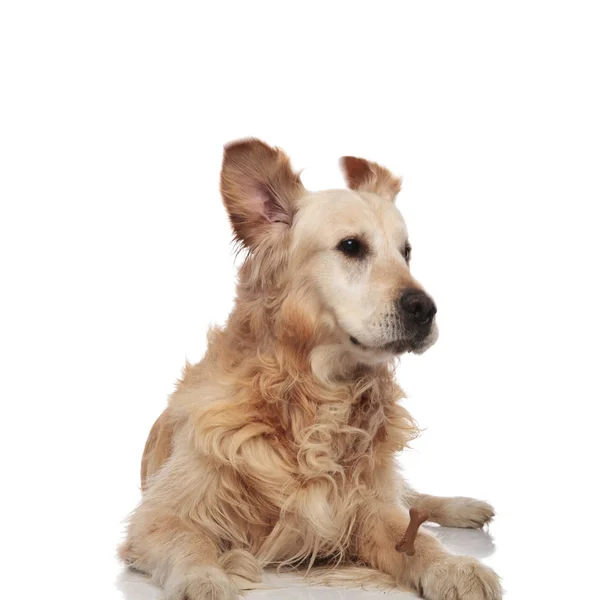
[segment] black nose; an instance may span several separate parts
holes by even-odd
[[[402,308],[410,317],[414,322],[420,325],[427,325],[431,323],[437,311],[437,309],[432,299],[427,294],[420,290],[416,289],[407,289],[400,298],[400,304]]]

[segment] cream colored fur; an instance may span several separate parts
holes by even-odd
[[[149,436],[142,463],[143,499],[129,520],[127,537],[120,550],[122,559],[164,588],[167,600],[234,600],[241,590],[259,582],[263,566],[361,565],[382,574],[380,579],[417,590],[431,600],[453,599],[496,600],[502,595],[496,574],[472,558],[450,556],[432,535],[419,533],[413,558],[394,549],[407,525],[409,505],[430,511],[432,520],[448,526],[480,527],[494,515],[489,504],[465,498],[440,498],[419,494],[408,488],[396,467],[396,456],[418,433],[415,423],[399,402],[404,394],[393,379],[393,358],[386,345],[406,333],[389,325],[390,307],[404,288],[419,288],[402,253],[407,241],[407,228],[393,201],[401,183],[386,168],[347,156],[342,162],[350,189],[315,193],[305,190],[284,153],[256,140],[245,140],[226,147],[220,188],[237,238],[249,254],[240,271],[236,305],[225,327],[211,330],[206,355],[198,365],[187,365],[176,389]],[[360,266],[335,249],[340,239],[358,234],[369,244],[370,258]],[[347,584],[361,583],[360,570],[336,571]],[[436,327],[416,351],[423,351],[436,340]]]

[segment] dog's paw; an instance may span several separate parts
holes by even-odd
[[[224,571],[218,568],[209,566],[202,566],[190,570],[183,577],[169,580],[165,586],[165,600],[238,600],[239,597],[237,589]]]
[[[493,507],[486,502],[466,497],[454,497],[445,499],[444,506],[439,519],[436,519],[440,525],[450,527],[473,528],[480,528],[491,521],[495,515]]]
[[[423,597],[429,600],[500,600],[502,596],[502,590],[499,579],[495,572],[475,559],[465,556],[448,556],[432,564],[424,572],[420,582]]]

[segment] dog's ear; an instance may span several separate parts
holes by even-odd
[[[245,139],[233,142],[225,146],[221,177],[221,193],[237,240],[250,248],[255,247],[264,237],[280,234],[291,225],[297,199],[305,191],[298,174],[292,170],[289,159],[285,153],[279,149],[271,147],[257,139]]]
[[[389,170],[374,162],[371,162],[364,159],[351,156],[346,156],[339,159],[348,187],[353,190],[371,192],[393,201],[401,189],[401,179],[393,175]]]

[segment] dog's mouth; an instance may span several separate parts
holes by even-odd
[[[368,351],[375,351],[386,352],[394,354],[400,354],[404,352],[412,352],[412,346],[403,340],[399,340],[387,343],[381,346],[369,346],[360,342],[355,336],[350,336],[351,343],[363,350]]]
[[[349,338],[352,344],[364,351],[380,352],[398,355],[404,353],[409,353],[422,354],[436,342],[438,335],[437,325],[434,323],[429,332],[425,337],[420,339],[416,338],[396,340],[387,343],[380,346],[371,346],[364,344],[354,336],[350,335]]]

